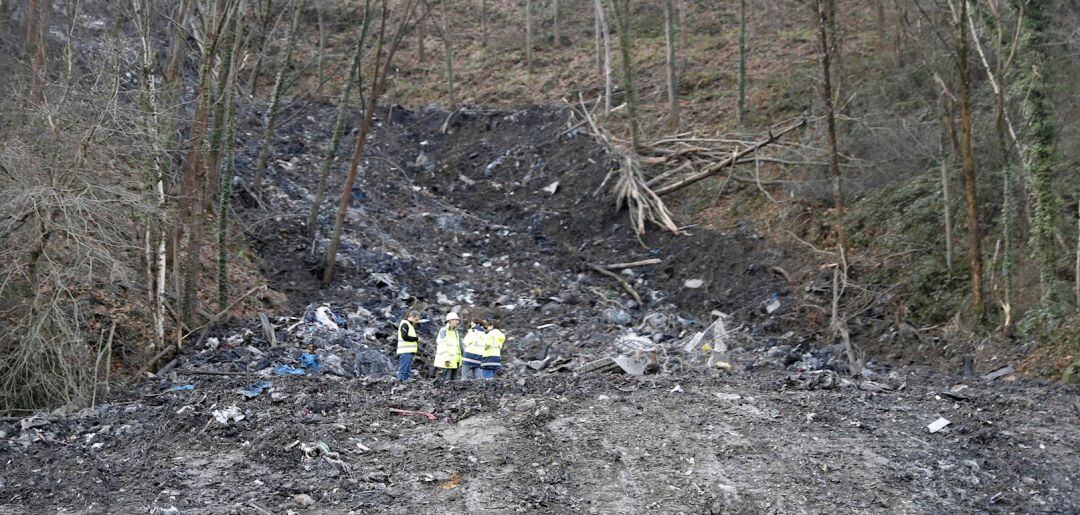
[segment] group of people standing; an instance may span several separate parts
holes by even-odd
[[[461,319],[457,312],[449,312],[445,317],[445,325],[440,328],[436,341],[434,365],[438,370],[438,377],[444,380],[469,379],[494,379],[497,371],[501,366],[501,352],[506,340],[505,334],[494,326],[493,320],[474,317],[463,338],[459,336]],[[410,311],[398,325],[397,338],[398,367],[396,377],[400,381],[410,379],[413,361],[420,348],[419,336],[416,330],[416,325],[421,319],[418,311]]]

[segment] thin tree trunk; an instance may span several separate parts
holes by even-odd
[[[739,58],[738,85],[737,117],[739,124],[744,123],[745,119],[746,68],[746,44],[745,46],[747,23],[747,0],[739,0],[739,11],[740,21],[739,42],[738,46]]]
[[[446,0],[441,0],[440,3],[443,13],[441,32],[444,49],[444,57],[448,87],[449,105],[450,109],[456,109],[456,104],[453,59],[448,20],[449,18],[449,13],[446,8]]]
[[[1059,205],[1059,200],[1056,193],[1056,159],[1054,145],[1057,132],[1051,99],[1051,76],[1054,72],[1049,53],[1053,6],[1046,0],[1027,1],[1022,13],[1024,29],[1020,37],[1020,71],[1018,81],[1023,91],[1023,112],[1027,122],[1024,135],[1023,159],[1030,178],[1030,190],[1034,203],[1030,237],[1034,255],[1038,259],[1042,302],[1048,301],[1056,279],[1055,272],[1057,257],[1054,243]]]
[[[560,24],[560,0],[552,0],[553,6],[553,44],[556,48],[560,47],[562,43]]]
[[[261,203],[262,197],[262,182],[265,170],[273,148],[273,138],[277,120],[280,113],[280,103],[286,88],[288,70],[291,66],[298,31],[301,3],[298,2],[294,9],[293,15],[288,34],[284,58],[276,76],[274,89],[269,108],[266,115],[261,147],[256,167],[256,172],[253,183],[253,191]]]
[[[610,33],[604,15],[602,0],[594,0],[594,8],[598,33],[603,42],[603,58],[600,72],[604,85],[604,111],[605,115],[610,113],[612,109],[612,91],[613,87],[611,73],[611,56]]]
[[[324,14],[319,2],[315,2],[312,6],[316,9],[318,29],[318,42],[317,55],[316,59],[318,84],[316,91],[315,96],[319,95],[325,83],[325,75],[324,66],[326,42],[326,37],[327,33],[324,20]]]
[[[51,1],[45,0],[40,3],[40,14],[37,22],[35,26],[35,35],[36,41],[33,61],[34,81],[32,97],[40,101],[44,101],[44,88],[47,71],[46,64],[46,53],[47,49],[46,38],[49,28],[49,16],[51,13]]]
[[[675,21],[673,0],[666,0],[664,5],[665,9],[665,34],[667,61],[667,77],[669,112],[669,127],[673,132],[677,131],[680,124],[679,113],[676,69],[677,59],[676,61],[675,36]]]
[[[329,286],[333,279],[336,260],[336,253],[339,246],[345,220],[368,133],[371,127],[377,101],[381,94],[395,54],[408,23],[416,7],[415,0],[406,0],[402,20],[391,41],[384,61],[382,61],[383,48],[386,37],[386,25],[388,14],[387,0],[383,0],[381,18],[371,90],[358,135],[347,177],[343,189],[341,202],[335,220],[334,230],[327,253],[327,260],[322,282],[324,287]]]
[[[416,24],[415,30],[417,41],[417,57],[420,62],[424,62],[426,59],[426,51],[425,42],[426,36],[423,23],[421,22]]]
[[[629,0],[612,0],[613,8],[619,28],[620,49],[623,71],[623,81],[627,102],[630,124],[632,149],[636,152],[641,149],[641,139],[638,121],[633,75],[634,69],[632,58],[629,16],[630,16],[630,5]]]
[[[526,57],[527,73],[531,76],[534,70],[533,65],[533,38],[532,15],[532,0],[526,0],[525,5],[526,31]]]
[[[686,0],[678,0],[677,8],[679,19],[679,32],[681,40],[682,57],[680,66],[680,70],[685,72],[687,68],[687,64],[690,50],[689,39],[690,28],[688,24],[687,16],[688,4]]]
[[[842,271],[846,275],[846,267],[847,243],[844,222],[845,205],[842,190],[842,180],[838,163],[838,148],[836,132],[830,64],[835,42],[835,33],[829,33],[834,26],[831,17],[832,13],[828,6],[829,0],[817,0],[818,30],[822,76],[821,96],[825,111],[827,130],[829,161],[829,172],[831,179],[834,204],[834,231],[836,235]]]
[[[948,164],[943,152],[940,164],[940,176],[943,199],[945,234],[946,260],[947,268],[950,274],[953,272],[953,241],[952,232],[953,232],[949,186]]]
[[[335,160],[338,152],[348,118],[347,114],[349,100],[353,86],[361,84],[361,79],[357,76],[363,55],[363,45],[366,37],[370,19],[370,0],[365,0],[364,15],[361,32],[354,48],[353,58],[344,88],[340,97],[330,144],[327,150],[320,168],[319,181],[309,215],[307,224],[308,236],[311,251],[314,252],[317,233],[317,220],[329,175],[330,167]]]
[[[1079,311],[1080,309],[1080,200],[1078,200],[1078,210],[1077,223],[1078,232],[1076,250],[1076,257],[1074,274],[1076,299]]]
[[[240,15],[243,11],[245,1],[241,0],[237,11],[238,15],[226,42],[227,51],[222,68],[227,74],[222,78],[223,84],[225,110],[223,115],[225,120],[225,141],[226,153],[225,170],[219,173],[218,197],[218,311],[225,311],[229,307],[228,296],[229,292],[228,265],[228,219],[232,179],[235,173],[236,127],[235,112],[237,81],[240,64],[237,60],[241,58],[243,23]]]
[[[966,0],[960,0],[960,13],[955,21],[957,25],[957,52],[960,83],[959,91],[961,116],[961,152],[969,238],[969,257],[973,315],[978,319],[982,318],[984,310],[982,281],[983,263],[981,251],[981,233],[979,225],[977,190],[977,179],[971,141],[972,131],[970,109],[970,76],[968,64],[968,40],[966,19],[968,6]]]
[[[486,49],[488,46],[487,5],[487,0],[481,0],[481,8],[480,12],[481,22],[481,39],[482,47]]]
[[[38,0],[27,0],[26,7],[26,13],[24,19],[24,47],[29,55],[29,50],[35,46],[37,38],[37,32],[35,22],[37,20]],[[43,3],[46,3],[50,0],[44,0]]]
[[[204,36],[194,118],[193,117],[191,145],[185,164],[183,199],[186,207],[186,223],[188,230],[187,260],[184,269],[184,290],[181,306],[182,319],[192,326],[197,298],[199,271],[199,257],[201,253],[204,198],[207,160],[207,137],[209,130],[209,115],[211,96],[211,71],[214,65],[220,31],[229,14],[227,10],[223,10],[220,16],[207,20]],[[215,13],[214,0],[207,0],[206,13]]]

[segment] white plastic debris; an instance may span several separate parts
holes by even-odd
[[[704,280],[700,279],[689,279],[684,282],[684,287],[691,289],[696,289],[701,288],[704,284]]]
[[[559,181],[556,181],[542,189],[544,191],[551,195],[555,194],[559,186]]]
[[[234,405],[222,410],[216,410],[212,412],[213,417],[221,424],[226,425],[231,421],[242,421],[245,417],[241,409]]]
[[[336,322],[334,320],[333,314],[329,307],[325,306],[317,307],[315,314],[316,321],[321,325],[329,329],[335,330],[335,331],[340,329]]]
[[[942,417],[941,417],[936,420],[927,426],[929,433],[934,433],[938,432],[945,427],[950,424],[950,421]]]

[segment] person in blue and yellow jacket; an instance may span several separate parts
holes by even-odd
[[[458,314],[450,311],[446,316],[446,325],[441,328],[436,339],[436,348],[434,365],[439,371],[439,378],[446,380],[455,380],[458,376],[462,360],[461,351],[461,341],[458,334],[459,318]]]
[[[472,324],[463,341],[464,346],[462,359],[463,371],[463,379],[482,379],[481,370],[487,339],[479,318],[472,318]]]
[[[483,324],[486,331],[486,338],[482,362],[482,377],[485,379],[494,379],[496,372],[501,366],[501,352],[506,340],[505,334],[500,330],[494,327],[494,323],[490,320],[485,320]]]
[[[404,320],[400,321],[398,325],[397,336],[397,346],[396,353],[398,357],[398,366],[396,377],[399,381],[405,381],[410,378],[413,360],[419,348],[419,338],[415,326],[420,320],[420,314],[416,311],[409,311]]]

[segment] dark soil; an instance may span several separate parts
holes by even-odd
[[[252,513],[379,511],[398,513],[495,512],[694,513],[717,512],[789,513],[1080,512],[1077,388],[1008,377],[993,383],[944,375],[923,367],[874,365],[874,383],[843,381],[829,389],[802,389],[788,375],[828,371],[807,349],[821,338],[802,312],[803,291],[794,291],[771,267],[797,268],[800,256],[770,245],[748,229],[724,233],[688,228],[691,235],[671,236],[654,227],[639,240],[601,186],[615,164],[588,136],[568,130],[566,111],[543,107],[510,113],[468,109],[449,115],[437,109],[382,108],[345,228],[334,284],[320,289],[325,252],[344,177],[337,165],[319,221],[315,252],[309,252],[304,229],[332,107],[285,113],[295,121],[279,131],[275,166],[267,171],[266,208],[255,208],[247,192],[237,193],[238,211],[271,285],[288,296],[282,312],[272,314],[283,360],[303,344],[287,327],[310,304],[330,303],[370,347],[391,354],[393,324],[410,305],[424,308],[422,355],[428,355],[437,321],[452,308],[490,313],[507,334],[506,369],[496,382],[434,383],[421,364],[422,379],[401,384],[384,377],[268,377],[271,389],[248,401],[236,391],[261,378],[198,376],[171,373],[116,393],[104,404],[77,414],[0,424],[0,506],[9,511]],[[642,334],[665,349],[660,373],[641,377],[534,372],[525,363],[549,353],[576,365],[612,353],[613,341],[630,334]],[[729,372],[712,369],[680,343],[720,315],[726,312],[742,329]],[[644,300],[637,306],[612,280],[589,271],[587,263],[623,262],[656,257],[663,262],[623,274]],[[193,349],[179,368],[218,367],[227,352],[269,346],[257,336],[233,348]],[[248,146],[240,160],[241,184],[251,179],[258,125],[245,127]],[[234,406],[245,418],[220,424],[213,413]],[[436,420],[391,412],[391,408],[435,413]],[[931,434],[926,426],[942,416],[952,424]],[[775,294],[782,306],[769,315],[763,307]],[[655,312],[666,318],[658,327],[641,321]],[[702,279],[702,288],[685,288],[687,279]],[[168,387],[191,384],[191,391],[168,391]],[[945,393],[960,382],[966,387],[953,395]],[[542,191],[558,180],[555,194]]]

